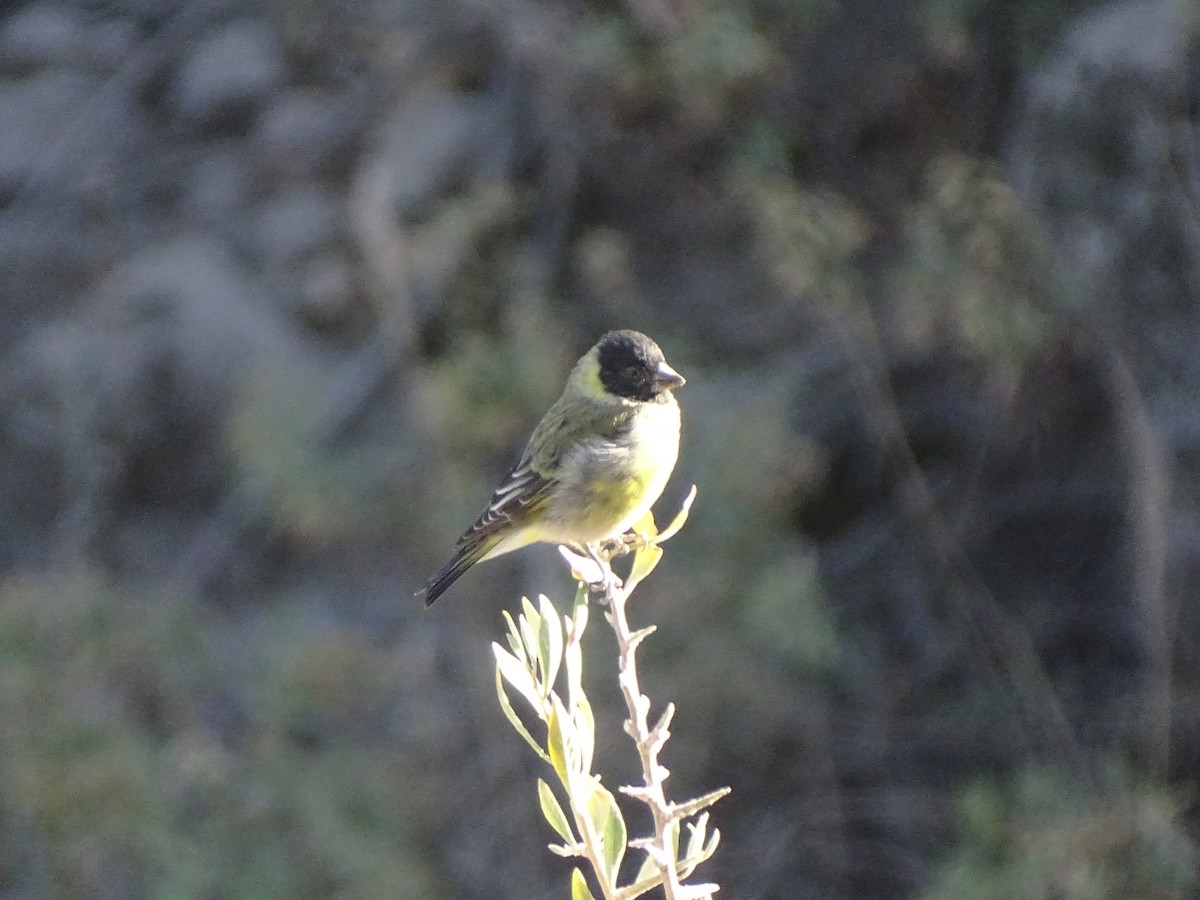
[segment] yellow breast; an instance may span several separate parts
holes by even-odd
[[[592,542],[624,533],[647,512],[663,491],[677,460],[680,421],[678,405],[669,397],[669,402],[646,405],[635,419],[628,439],[620,452],[593,456],[578,482],[579,490],[571,500],[577,519],[570,525],[579,532],[576,540]]]

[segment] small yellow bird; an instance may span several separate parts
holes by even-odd
[[[458,541],[454,555],[418,594],[430,605],[474,564],[537,542],[587,546],[622,535],[646,513],[661,494],[677,461],[681,413],[672,392],[686,382],[666,361],[660,347],[646,335],[631,329],[606,333],[574,366],[562,394],[537,425],[520,459],[494,493],[486,509]]]

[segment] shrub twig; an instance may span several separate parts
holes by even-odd
[[[716,850],[720,832],[708,829],[708,807],[730,791],[725,787],[680,804],[668,801],[664,785],[669,771],[657,759],[668,737],[675,706],[669,702],[655,724],[650,724],[651,702],[639,686],[635,651],[655,626],[632,630],[626,612],[627,601],[638,584],[654,570],[663,553],[660,545],[681,529],[695,495],[694,487],[672,524],[660,534],[649,515],[625,539],[579,552],[560,547],[579,585],[571,614],[561,617],[547,597],[541,595],[537,608],[525,597],[517,621],[506,612],[509,650],[493,643],[497,664],[497,690],[502,709],[517,732],[553,769],[566,796],[569,816],[548,784],[539,778],[538,791],[543,816],[563,841],[550,847],[557,854],[585,859],[604,900],[631,900],[661,886],[666,900],[703,900],[719,890],[716,884],[686,884],[692,872]],[[632,840],[614,796],[591,770],[596,728],[590,705],[582,688],[582,636],[588,620],[589,596],[594,594],[602,605],[618,644],[618,683],[628,711],[625,729],[637,747],[642,767],[642,784],[619,787],[620,792],[647,805],[654,823],[653,834]],[[505,684],[526,699],[547,730],[544,745],[535,739],[514,709]],[[620,867],[628,849],[646,854],[632,882],[620,884]],[[572,900],[595,900],[579,867],[572,871]],[[633,551],[632,568],[623,582],[612,570],[611,558]],[[680,854],[680,830],[685,823],[690,834]],[[565,678],[565,695],[555,687],[561,673]]]

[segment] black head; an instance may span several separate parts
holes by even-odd
[[[606,390],[619,397],[639,401],[648,401],[683,384],[684,380],[667,364],[659,346],[644,334],[630,329],[606,333],[597,344],[600,381]]]

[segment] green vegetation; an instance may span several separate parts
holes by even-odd
[[[1167,900],[1190,895],[1200,884],[1200,855],[1179,820],[1180,801],[1160,786],[1139,783],[1114,765],[1097,780],[1071,778],[1046,767],[1033,768],[1007,780],[982,780],[965,787],[959,798],[960,843],[925,900],[951,900],[968,896],[980,900],[1121,900],[1135,896],[1141,900]]]
[[[390,657],[351,633],[305,630],[279,617],[252,631],[262,639],[236,649],[232,633],[223,647],[205,611],[163,595],[142,595],[88,570],[51,577],[11,577],[0,586],[0,788],[0,828],[4,849],[0,879],[16,890],[47,897],[266,898],[427,898],[438,895],[409,833],[414,784],[363,724],[384,703],[396,675]]]
[[[506,599],[574,590],[553,549],[535,546],[474,569],[430,612],[410,596],[483,504],[579,353],[610,327],[645,329],[685,376],[681,456],[663,508],[696,481],[706,495],[630,613],[660,627],[637,655],[643,682],[678,706],[667,756],[678,797],[732,786],[717,808],[722,848],[692,873],[730,896],[952,900],[1183,900],[1197,896],[1200,497],[1195,4],[1081,0],[667,0],[237,4],[57,0],[19,3],[0,24],[0,108],[13,111],[0,167],[0,795],[0,896],[8,900],[553,900],[661,877],[644,866],[650,809],[619,790],[643,774],[620,725],[630,713],[602,663],[613,644],[583,606],[514,608]],[[513,736],[496,701],[491,645],[503,608],[513,616],[508,705],[549,764]],[[585,827],[602,836],[598,861],[543,853],[546,843],[586,850]],[[546,691],[560,623],[559,708]],[[712,829],[693,847],[676,827],[679,857],[705,856]]]
[[[495,643],[497,693],[502,708],[512,727],[554,772],[567,801],[568,816],[552,788],[540,777],[537,783],[542,816],[564,842],[549,848],[563,857],[584,859],[604,900],[633,900],[661,887],[665,900],[708,900],[719,887],[714,884],[686,884],[696,867],[711,857],[719,843],[719,831],[709,831],[707,808],[730,791],[726,787],[685,802],[669,802],[664,786],[668,773],[658,759],[667,741],[675,707],[670,702],[650,725],[651,703],[639,685],[635,655],[641,642],[655,631],[653,626],[630,630],[625,605],[638,584],[654,570],[662,556],[661,545],[682,527],[695,494],[695,487],[674,522],[659,534],[649,513],[636,525],[632,565],[623,582],[614,574],[608,557],[599,552],[583,556],[564,550],[579,584],[570,616],[561,616],[549,599],[542,595],[537,608],[526,598],[517,621],[506,612],[508,650]],[[617,681],[628,710],[624,730],[636,745],[642,768],[642,784],[622,786],[620,792],[647,805],[653,822],[652,834],[632,839],[616,797],[593,771],[597,722],[583,686],[583,637],[589,617],[589,593],[595,589],[618,644]],[[523,697],[545,730],[545,741],[535,739],[516,711],[508,691]],[[572,900],[595,900],[583,873],[577,866],[570,875]],[[646,854],[632,879],[622,877],[622,862],[630,850]],[[562,672],[565,694],[556,686]]]

